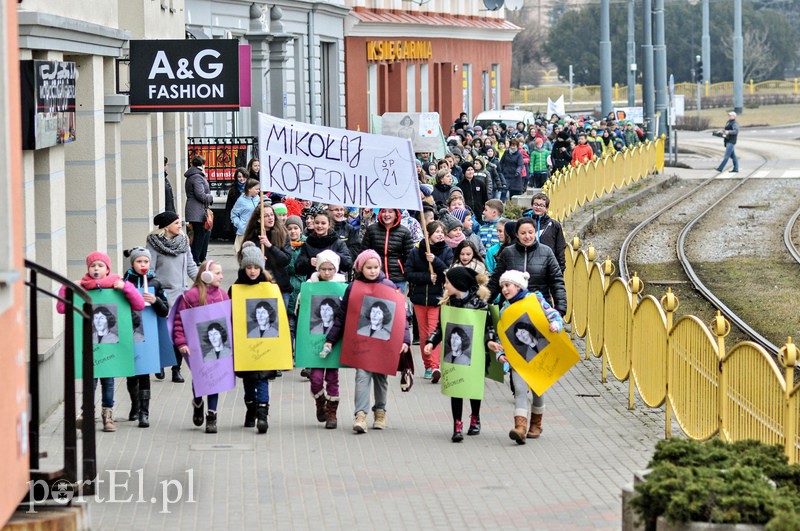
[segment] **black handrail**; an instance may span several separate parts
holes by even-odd
[[[96,446],[94,426],[94,370],[91,331],[92,300],[87,291],[75,283],[53,271],[26,259],[25,266],[30,271],[29,280],[25,283],[30,289],[29,349],[30,353],[29,376],[29,389],[31,400],[31,414],[29,427],[30,469],[31,481],[63,479],[71,483],[84,494],[94,495],[96,471]],[[40,399],[37,296],[39,292],[65,304],[64,360],[64,467],[58,471],[45,472],[40,469]],[[77,441],[75,383],[76,367],[74,321],[76,313],[83,318],[81,334],[82,338],[81,364],[82,368],[82,402],[84,421],[81,428],[82,437],[81,468],[79,475]],[[66,287],[64,298],[38,285],[39,274]],[[76,296],[83,301],[76,301]]]

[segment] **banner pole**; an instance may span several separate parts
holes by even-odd
[[[260,193],[260,235],[264,238],[266,235],[265,225],[264,210],[264,194],[263,189]],[[265,254],[265,245],[262,241],[261,246],[261,250],[262,254]]]
[[[429,237],[426,226],[424,216],[424,209],[419,211],[420,223],[423,232],[425,245],[426,249],[426,254],[431,252],[430,248],[430,244]],[[429,270],[432,275],[434,272],[431,262],[428,262]],[[426,259],[427,262],[427,256]]]

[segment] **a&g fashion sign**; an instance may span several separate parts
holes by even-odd
[[[238,40],[212,40],[139,40],[130,42],[130,107],[133,112],[227,111],[239,109],[239,61]]]

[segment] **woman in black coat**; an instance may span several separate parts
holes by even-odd
[[[443,295],[444,289],[445,272],[453,259],[453,252],[444,241],[446,227],[440,221],[433,221],[426,226],[430,242],[430,253],[427,252],[424,241],[412,250],[405,264],[406,277],[409,283],[409,298],[413,305],[419,331],[419,338],[427,338],[431,336],[439,322],[439,301]],[[437,383],[441,375],[439,348],[428,355],[422,355],[425,368],[424,378],[432,379],[432,383]]]
[[[295,273],[309,278],[316,270],[316,255],[325,250],[332,250],[341,257],[339,273],[347,273],[352,268],[353,258],[344,240],[340,239],[334,229],[334,219],[328,211],[318,211],[314,217],[313,229],[301,248],[295,262]]]

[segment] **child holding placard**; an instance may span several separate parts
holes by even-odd
[[[337,429],[337,412],[339,404],[339,370],[335,368],[309,368],[310,387],[316,406],[316,418],[318,422],[325,422],[325,429]],[[309,282],[346,282],[345,276],[338,272],[340,265],[340,256],[330,249],[319,252],[316,256],[316,272],[311,275]],[[320,323],[315,327],[320,330],[311,329],[311,333],[327,333],[332,327],[339,301],[323,299],[318,308]],[[326,357],[329,352],[323,349],[319,357]]]
[[[144,290],[142,295],[145,303],[150,304],[158,318],[166,318],[169,312],[169,308],[165,291],[160,282],[155,276],[154,272],[150,269],[151,255],[148,250],[142,247],[135,247],[123,252],[124,256],[130,259],[131,267],[125,274],[123,279]],[[145,428],[149,427],[149,403],[151,395],[149,373],[127,378],[127,387],[131,400],[131,410],[129,414],[129,421],[138,420],[138,427]],[[155,294],[149,292],[147,287],[152,287]]]
[[[442,298],[440,304],[454,307],[487,311],[485,325],[484,340],[487,346],[496,340],[492,320],[488,313],[488,305],[489,291],[487,287],[488,277],[484,274],[464,266],[454,266],[446,272],[444,286],[445,294]],[[463,441],[463,425],[462,421],[463,407],[463,398],[451,397],[451,409],[454,425],[454,430],[451,438],[452,442],[457,443]],[[470,399],[471,413],[468,435],[478,435],[481,429],[480,418],[481,399]],[[423,351],[427,356],[443,340],[442,326],[438,325],[426,343]],[[450,336],[460,338],[457,333]]]
[[[356,368],[355,407],[355,417],[352,429],[357,433],[367,433],[367,412],[369,408],[369,388],[371,381],[374,385],[375,403],[373,408],[374,414],[373,429],[381,430],[386,428],[386,408],[388,384],[388,375]],[[382,266],[380,255],[373,250],[369,249],[360,253],[354,262],[355,280],[347,289],[341,303],[332,328],[328,333],[324,349],[331,350],[334,343],[342,338],[344,331],[344,323],[347,312],[347,308],[352,288],[359,283],[381,283],[394,289],[398,288],[393,282],[387,279],[381,270]],[[404,334],[401,353],[409,352],[411,340],[407,324],[404,328]],[[379,329],[378,332],[385,335],[386,329]],[[383,319],[385,315],[380,315],[379,321]],[[375,309],[376,314],[381,310]]]
[[[227,293],[219,287],[223,277],[221,264],[210,259],[200,265],[193,286],[180,297],[176,303],[175,316],[173,328],[173,343],[181,354],[186,358],[189,354],[189,349],[180,312],[186,309],[229,300]],[[217,433],[217,408],[219,395],[215,393],[208,395],[208,411],[205,417],[206,433]],[[193,424],[198,427],[203,425],[204,404],[203,397],[193,398]]]
[[[514,387],[515,408],[514,413],[515,427],[509,433],[509,437],[518,444],[525,444],[527,438],[536,439],[542,434],[542,420],[545,407],[544,398],[538,395],[531,389],[532,400],[530,424],[526,434],[528,405],[527,393],[529,389],[528,385],[518,372],[512,369],[511,376]],[[504,301],[501,307],[501,313],[512,304],[526,297],[535,296],[542,308],[549,323],[551,332],[560,332],[564,327],[564,322],[558,311],[551,307],[539,291],[529,292],[527,288],[529,276],[527,272],[508,270],[501,275],[499,282]],[[511,332],[516,338],[520,345],[525,345],[524,352],[520,352],[528,362],[538,351],[538,339],[543,336],[532,326],[525,323],[518,323]],[[502,363],[508,362],[499,342],[491,342],[488,347],[497,354],[497,360]]]
[[[111,273],[111,262],[107,254],[97,251],[87,254],[86,262],[88,271],[78,283],[86,290],[105,289],[114,289],[122,291],[129,303],[132,311],[141,311],[144,307],[144,300],[142,296],[130,282],[126,282],[118,275]],[[104,432],[115,432],[116,428],[113,417],[114,395],[114,378],[100,378],[101,383],[102,409],[101,416]],[[109,331],[114,327],[97,313],[93,321],[104,321],[103,326],[98,328],[97,323],[93,323],[95,330],[95,343],[101,343],[103,335],[99,332],[101,327],[103,331]],[[57,312],[63,314],[67,311],[65,303],[58,300],[57,305]],[[59,291],[59,297],[63,299],[66,294],[66,286],[62,285]],[[82,425],[83,417],[82,413],[78,418],[76,424],[79,429]],[[97,385],[97,379],[94,379],[94,389]]]
[[[259,434],[266,433],[268,429],[269,387],[268,371],[241,371],[236,374],[242,377],[244,388],[244,398],[246,409],[244,427],[249,428],[256,427]],[[264,269],[265,258],[262,252],[254,243],[247,241],[242,245],[240,266],[235,284],[253,285],[265,282],[275,282],[271,274]],[[231,295],[232,288],[229,288],[228,295]],[[257,307],[256,312],[260,311]]]

